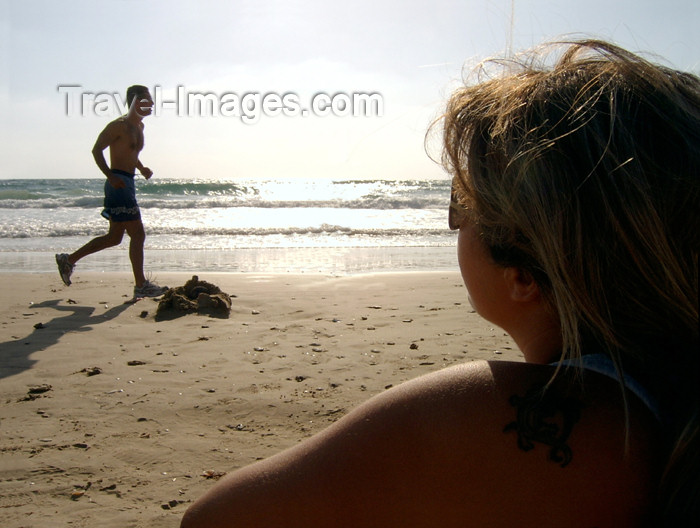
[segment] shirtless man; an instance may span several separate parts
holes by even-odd
[[[104,186],[104,208],[101,214],[109,221],[109,230],[107,234],[95,238],[73,253],[56,255],[56,260],[61,278],[68,287],[72,284],[70,278],[76,263],[85,256],[120,244],[125,232],[130,236],[129,254],[135,281],[134,298],[161,296],[167,289],[147,280],[143,268],[145,233],[136,199],[134,179],[136,168],[148,180],[152,175],[152,171],[141,163],[138,156],[144,145],[143,118],[152,113],[153,101],[147,87],[135,85],[128,88],[127,93],[128,113],[109,123],[99,135],[93,148],[92,153],[96,163],[107,179]],[[107,164],[103,152],[107,147],[110,152],[110,168]]]

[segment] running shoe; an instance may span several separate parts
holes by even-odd
[[[69,255],[64,253],[62,254],[56,254],[55,257],[58,268],[59,275],[66,286],[70,286],[71,282],[70,278],[72,274],[74,269],[74,265],[69,262]]]
[[[166,287],[161,287],[154,283],[147,280],[141,287],[134,287],[134,298],[157,297],[162,295],[170,288]]]

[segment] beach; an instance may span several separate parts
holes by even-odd
[[[199,278],[216,285],[233,297],[229,318],[192,314],[166,320],[156,320],[157,301],[149,298],[130,304],[132,286],[130,273],[77,271],[69,288],[62,284],[55,273],[4,272],[0,276],[4,294],[0,315],[0,382],[4,401],[0,413],[0,515],[6,528],[60,526],[83,527],[176,527],[187,506],[226,473],[287,448],[328,426],[365,400],[404,381],[461,362],[484,359],[522,361],[522,356],[505,332],[480,318],[471,308],[458,271],[370,273],[341,276],[323,274],[199,273]],[[184,285],[192,273],[159,273],[158,282],[172,287]]]

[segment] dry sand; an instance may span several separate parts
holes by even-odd
[[[34,527],[176,527],[188,504],[210,487],[220,475],[280,451],[317,432],[369,397],[404,381],[453,364],[478,359],[523,360],[510,338],[472,312],[459,273],[403,273],[332,277],[315,275],[199,274],[234,297],[230,318],[220,319],[192,314],[168,321],[155,321],[157,302],[149,299],[126,305],[132,287],[129,274],[90,273],[76,274],[72,287],[64,287],[55,274],[0,273],[3,294],[0,309],[0,384],[3,402],[0,412],[0,516],[3,528]],[[157,276],[159,283],[180,287],[192,274],[173,273]]]

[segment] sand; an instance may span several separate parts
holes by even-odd
[[[171,320],[156,321],[157,300],[147,299],[128,304],[132,287],[128,273],[76,273],[72,287],[65,287],[55,274],[0,273],[3,294],[0,309],[0,513],[3,527],[176,527],[185,509],[223,474],[294,445],[327,426],[366,399],[401,382],[457,363],[481,359],[522,361],[522,356],[505,333],[479,317],[471,308],[458,272],[370,274],[340,277],[317,275],[202,273],[198,275],[235,297],[229,319],[191,314]],[[180,287],[192,274],[172,273],[158,275],[158,283]]]

